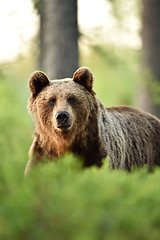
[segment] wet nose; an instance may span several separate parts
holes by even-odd
[[[58,112],[56,115],[56,117],[58,124],[63,125],[61,124],[66,124],[67,123],[69,118],[69,114],[65,111],[60,111],[62,112]]]

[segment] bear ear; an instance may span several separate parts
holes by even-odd
[[[73,77],[73,81],[82,85],[93,95],[95,95],[95,93],[92,88],[93,86],[93,76],[89,68],[85,67],[80,67],[80,69],[79,67],[75,73],[74,73]]]
[[[49,79],[48,78],[44,73],[40,71],[37,71],[35,72],[30,76],[29,81],[29,87],[33,97],[36,97],[41,90],[50,83]]]

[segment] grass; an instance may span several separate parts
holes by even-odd
[[[160,180],[160,169],[156,168],[153,174],[149,173],[146,168],[139,169],[130,174],[123,171],[110,171],[107,160],[105,158],[103,168],[99,169],[94,167],[82,170],[80,161],[70,154],[63,157],[56,162],[52,162],[39,166],[32,172],[28,178],[24,178],[24,171],[28,156],[28,150],[32,140],[31,136],[33,129],[33,125],[26,108],[28,95],[26,76],[23,76],[21,80],[9,75],[0,77],[0,94],[1,98],[0,117],[0,239],[7,240],[12,239],[21,240],[30,239],[39,240],[44,239],[48,240],[52,239],[57,240],[113,240],[118,239],[122,240],[135,239],[155,240],[159,239],[160,231],[160,218],[159,214],[160,198],[159,184]],[[127,80],[131,74],[128,67],[127,72],[122,74],[122,67],[119,68],[119,75],[122,82],[125,75],[126,79],[124,85],[130,82]],[[95,75],[100,76],[102,71],[100,65]],[[118,73],[115,74],[112,67],[109,76],[115,77]],[[113,101],[107,97],[109,93],[104,96],[104,101],[109,102]],[[115,81],[110,78],[110,86],[114,87]],[[96,88],[100,90],[102,87],[96,83]],[[102,98],[104,93],[98,91]],[[124,95],[126,90],[123,87]],[[130,86],[126,87],[126,89],[130,89]]]

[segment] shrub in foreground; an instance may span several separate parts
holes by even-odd
[[[36,169],[25,180],[14,168],[13,172],[18,176],[13,183],[8,175],[6,179],[1,173],[0,184],[1,197],[0,232],[1,239],[83,239],[90,240],[97,239],[158,239],[160,232],[160,218],[159,214],[160,196],[159,186],[160,176],[158,168],[153,174],[149,174],[146,169],[138,170],[131,174],[119,171],[109,171],[106,163],[102,169],[92,168],[82,170],[80,166],[75,163],[78,160],[69,155],[57,162],[44,164]]]

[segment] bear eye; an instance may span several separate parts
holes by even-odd
[[[55,107],[54,106],[56,103],[56,98],[51,98],[53,99],[50,99],[49,103],[51,107]]]
[[[71,97],[67,97],[69,98],[67,99],[69,103],[69,104],[74,105],[76,104],[77,100],[74,96],[69,96]]]

